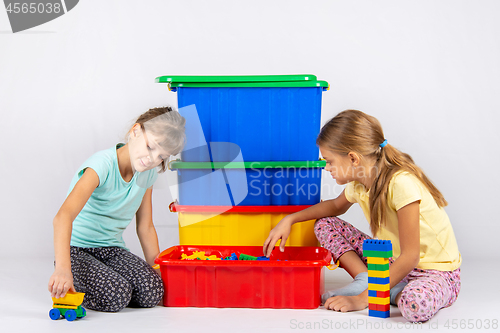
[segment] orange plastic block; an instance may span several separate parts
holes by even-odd
[[[372,310],[380,311],[384,312],[386,311],[390,311],[390,304],[385,304],[385,305],[369,303],[369,309]]]

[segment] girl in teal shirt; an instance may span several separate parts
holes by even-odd
[[[177,112],[168,107],[151,109],[139,117],[128,133],[128,140],[126,144],[120,143],[106,150],[98,152],[85,161],[74,176],[66,199],[53,221],[54,229],[55,269],[49,281],[48,288],[53,297],[64,297],[68,291],[85,292],[83,305],[87,308],[101,311],[116,312],[129,305],[139,307],[155,307],[162,298],[164,289],[161,277],[151,268],[159,251],[157,235],[152,220],[152,186],[160,172],[165,171],[169,156],[178,154],[182,150],[185,140],[185,119]],[[135,215],[137,224],[137,233],[146,261],[128,251],[121,235]]]

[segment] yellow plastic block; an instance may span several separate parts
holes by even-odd
[[[205,260],[206,256],[204,251],[195,251],[190,255],[188,256],[187,254],[183,253],[181,255],[181,260],[197,260],[195,259]]]
[[[389,264],[389,259],[385,258],[367,257],[367,263],[370,264]]]
[[[203,260],[223,260],[215,255],[206,256],[204,251],[194,251],[193,254],[192,254],[188,256],[187,254],[183,253],[181,255],[181,260],[198,260],[196,259]]]
[[[223,259],[219,258],[215,255],[212,255],[207,257],[204,259],[213,260],[221,260]]]
[[[377,297],[368,297],[368,302],[372,304],[376,304],[383,305],[390,304],[390,297],[383,298]]]
[[[389,277],[389,270],[382,271],[368,270],[368,276],[371,277],[384,278]]]
[[[178,212],[179,224],[179,241],[180,245],[217,245],[262,246],[272,228],[276,226],[282,218],[288,215],[287,213],[224,213],[220,214],[208,213],[202,213]],[[288,246],[318,246],[318,242],[314,233],[314,226],[315,220],[310,220],[300,223],[294,224],[286,244]],[[280,245],[279,241],[276,245]]]
[[[368,290],[383,291],[391,290],[390,289],[390,284],[385,284],[383,285],[379,284],[375,284],[369,283],[368,286]]]
[[[52,297],[52,300],[55,306],[53,307],[66,308],[72,308],[76,309],[76,307],[80,305],[83,301],[85,293],[72,292],[68,291],[65,296],[66,297],[58,298]]]

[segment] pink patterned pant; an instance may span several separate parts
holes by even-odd
[[[402,291],[398,306],[403,317],[412,322],[423,322],[429,320],[442,308],[448,307],[456,301],[461,288],[460,273],[460,268],[452,271],[424,270],[415,268],[401,281],[408,283]],[[316,221],[315,226],[315,233],[322,246],[331,252],[335,261],[348,251],[354,251],[367,265],[367,259],[362,256],[362,244],[365,239],[372,239],[370,237],[348,223],[336,217],[326,217]]]

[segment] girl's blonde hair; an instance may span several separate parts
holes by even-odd
[[[158,144],[163,148],[169,152],[171,156],[176,155],[181,152],[185,144],[185,124],[186,120],[177,112],[168,106],[166,107],[159,107],[150,109],[141,115],[135,122],[136,123],[140,124],[142,130],[151,133],[160,140]],[[163,172],[167,169],[168,160],[162,160],[162,161],[159,167],[159,172]]]
[[[387,193],[390,181],[395,173],[401,170],[406,171],[414,175],[424,184],[431,194],[440,208],[446,206],[447,202],[441,193],[414,162],[410,155],[400,151],[388,143],[382,148],[380,144],[385,140],[382,128],[379,122],[376,118],[357,110],[345,110],[334,117],[323,126],[317,139],[316,144],[337,153],[346,155],[350,152],[355,152],[363,158],[374,160],[376,175],[370,190],[370,224],[371,230],[374,236],[386,217]]]

